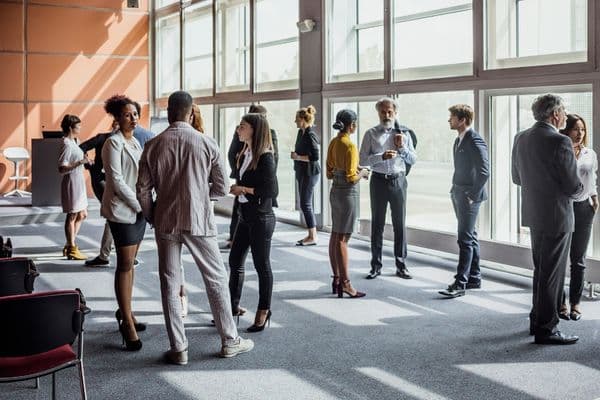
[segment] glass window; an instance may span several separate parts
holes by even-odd
[[[277,169],[277,173],[279,188],[279,192],[278,201],[279,207],[277,211],[278,215],[283,213],[290,212],[287,216],[294,219],[298,219],[299,215],[296,211],[296,192],[293,166],[293,162],[290,158],[290,153],[294,150],[297,131],[295,123],[295,114],[299,107],[299,101],[295,100],[273,101],[267,101],[259,103],[267,108],[267,116],[270,127],[276,131],[278,141],[279,159]],[[315,188],[314,200],[315,199],[314,209],[317,214],[320,209],[318,202],[319,196],[317,188]]]
[[[258,0],[256,4],[255,34],[256,44],[255,57],[256,61],[255,78],[257,91],[262,91],[282,89],[294,89],[298,87],[299,57],[298,30],[296,26],[298,19],[298,0]]]
[[[214,106],[211,104],[200,104],[200,110],[201,114],[204,124],[204,133],[207,135],[212,137],[216,139],[216,135],[214,131]]]
[[[514,136],[519,132],[530,127],[535,123],[531,110],[531,105],[537,96],[546,92],[536,88],[537,93],[524,95],[495,95],[490,97],[490,132],[494,146],[490,155],[491,163],[491,194],[490,198],[492,214],[491,219],[491,238],[496,241],[516,243],[526,245],[530,244],[529,228],[521,226],[520,217],[520,188],[512,183],[511,170],[511,159]],[[592,122],[592,92],[579,92],[577,93],[558,93],[566,102],[567,111],[577,113],[585,120],[591,140],[593,131]],[[590,241],[589,254],[594,250],[592,241]]]
[[[453,168],[453,144],[456,137],[456,132],[449,129],[448,121],[449,115],[448,108],[452,105],[460,103],[473,105],[474,96],[472,91],[458,91],[456,92],[440,92],[399,95],[396,100],[398,104],[398,111],[397,118],[400,123],[409,127],[415,132],[418,140],[416,151],[418,156],[417,162],[408,175],[408,189],[406,213],[406,226],[436,231],[456,232],[456,219],[452,206],[449,193],[452,180]]]
[[[156,0],[155,3],[155,7],[156,9],[164,7],[175,3],[179,3],[179,0]]]
[[[384,60],[383,0],[328,0],[327,5],[328,24],[327,33],[327,60],[328,82],[336,82],[383,78]]]
[[[157,70],[156,77],[156,97],[165,97],[174,91],[180,89],[180,33],[179,14],[174,14],[163,18],[157,19],[156,26],[156,66]]]
[[[219,106],[219,131],[220,133],[218,142],[224,156],[225,160],[227,160],[227,154],[234,135],[236,134],[236,129],[242,117],[246,112],[247,108],[240,106]],[[228,162],[226,162],[226,166],[228,177],[231,173],[231,169]]]
[[[487,2],[487,68],[492,69],[511,67],[529,66],[581,62],[587,61],[587,0],[496,0]]]
[[[473,28],[472,19],[472,6],[471,1],[457,1],[433,0],[425,2],[418,2],[407,0],[394,0],[394,7],[393,74],[394,81],[466,75],[472,74],[473,47],[472,32]]]
[[[217,0],[216,26],[217,30],[217,88],[217,92],[249,90],[249,62],[250,25],[249,14],[249,0]]]
[[[186,8],[184,15],[184,88],[196,96],[207,96],[212,95],[213,83],[213,34],[212,1],[208,0]]]

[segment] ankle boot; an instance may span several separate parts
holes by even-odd
[[[79,251],[78,247],[76,246],[69,246],[67,250],[67,256],[68,260],[86,260],[87,256]]]

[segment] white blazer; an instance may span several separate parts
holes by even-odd
[[[106,177],[104,194],[102,198],[101,215],[108,220],[115,222],[131,224],[135,223],[137,214],[142,210],[140,204],[136,198],[135,187],[138,176],[138,168],[139,158],[141,154],[141,147],[135,138],[132,138],[140,149],[140,151],[136,152],[130,149],[126,144],[125,138],[120,131],[107,139],[102,149],[102,159]]]

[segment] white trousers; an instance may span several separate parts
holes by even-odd
[[[186,245],[202,275],[207,293],[209,303],[217,330],[221,337],[222,346],[234,345],[238,338],[237,328],[232,315],[232,310],[228,283],[229,279],[219,250],[216,236],[193,236],[189,234],[162,234],[157,232],[155,236],[158,248],[159,266],[159,272],[163,310],[171,350],[179,352],[187,349],[188,344],[181,314],[180,287],[182,283],[181,255],[182,245]]]

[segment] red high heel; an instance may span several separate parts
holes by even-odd
[[[351,298],[360,298],[366,296],[366,293],[362,292],[359,291],[353,288],[349,280],[346,280],[339,284],[338,289],[338,298],[342,298],[344,293],[346,293]],[[351,290],[355,290],[353,294]]]

